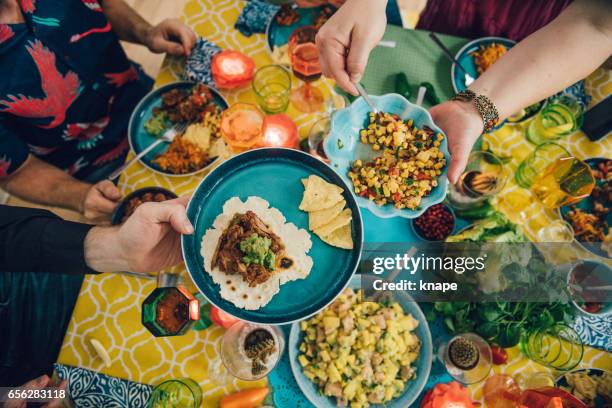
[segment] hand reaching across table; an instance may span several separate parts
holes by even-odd
[[[40,390],[49,389],[49,391],[54,390],[67,390],[67,382],[63,381],[56,386],[53,385],[48,375],[43,375],[26,383],[19,387],[20,390]],[[25,408],[29,406],[27,400],[23,399],[9,399],[4,403],[3,407],[8,408]],[[44,408],[60,408],[64,406],[63,402],[63,398],[55,398],[40,406]]]
[[[184,55],[189,55],[196,41],[196,36],[194,31],[177,19],[166,19],[155,26],[150,27],[145,38],[145,44],[149,50],[155,53],[166,53],[177,56]]]
[[[386,0],[348,0],[329,20],[319,31],[317,37],[317,44],[319,51],[322,73],[327,77],[334,78],[341,88],[354,95],[359,94],[352,83],[360,81],[365,70],[370,52],[383,37],[386,26]]]

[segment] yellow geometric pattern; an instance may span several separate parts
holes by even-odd
[[[59,358],[60,363],[87,368],[113,376],[154,385],[170,378],[190,377],[200,384],[204,393],[204,407],[216,407],[220,397],[237,389],[259,386],[265,382],[246,383],[236,380],[219,379],[209,373],[209,366],[218,362],[218,349],[223,330],[216,326],[200,332],[192,331],[181,337],[155,338],[140,323],[140,304],[155,287],[155,281],[114,274],[86,276]],[[245,2],[230,0],[187,0],[182,19],[200,35],[226,49],[236,49],[254,58],[258,67],[271,63],[263,34],[247,38],[232,28]],[[120,188],[124,194],[146,186],[163,186],[180,195],[192,193],[204,175],[189,177],[169,177],[152,172],[137,162],[120,179]],[[523,138],[521,126],[507,126],[487,138],[496,153],[513,155],[511,166],[515,166],[532,149]],[[612,139],[591,143],[582,135],[578,133],[562,141],[581,158],[595,156],[612,156]],[[587,86],[596,101],[611,93],[612,83],[609,72],[599,71],[590,77]],[[183,64],[179,59],[168,58],[157,80],[157,86],[179,79]],[[612,369],[612,358],[609,354],[588,348],[582,366]],[[517,349],[511,349],[511,363],[503,367],[504,371],[514,373],[535,370],[536,364],[522,357]],[[531,234],[540,225],[555,216],[532,204],[526,213],[529,220],[527,233]],[[301,137],[306,137],[308,130],[323,114],[303,114],[290,107],[287,113],[297,121]],[[511,182],[500,197],[502,208],[512,208],[512,203],[525,192]],[[223,93],[230,105],[238,101],[256,103],[250,88]],[[108,351],[112,360],[111,367],[105,368],[88,342],[92,339],[98,339]],[[316,83],[328,96],[334,84],[324,79]],[[177,268],[191,289],[195,289],[183,267]],[[475,395],[479,397],[478,387],[472,387]]]

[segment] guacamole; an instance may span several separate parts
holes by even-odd
[[[144,125],[145,131],[153,136],[157,137],[161,137],[169,125],[167,115],[165,112],[160,112],[150,118]]]
[[[267,269],[271,271],[275,269],[275,254],[270,248],[272,242],[270,238],[264,237],[254,233],[240,242],[240,250],[243,252],[244,256],[242,260],[247,266],[251,264],[258,264],[263,266]]]

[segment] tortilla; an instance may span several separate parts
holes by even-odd
[[[352,214],[351,210],[347,208],[342,211],[339,216],[335,217],[331,222],[317,229],[313,230],[314,233],[321,237],[327,236],[336,230],[350,223],[352,219]]]
[[[346,203],[344,199],[342,200],[330,208],[317,211],[309,212],[309,229],[312,231],[325,225],[329,223],[336,217],[340,215]]]
[[[303,229],[298,229],[293,223],[287,223],[285,218],[278,209],[270,207],[268,202],[258,197],[249,197],[244,203],[238,197],[233,197],[224,204],[222,213],[214,220],[212,228],[208,229],[202,238],[201,254],[204,260],[204,268],[211,276],[214,282],[220,286],[220,294],[222,298],[232,303],[237,307],[249,310],[256,310],[266,305],[280,289],[280,285],[293,280],[306,278],[312,269],[313,261],[307,254],[312,245],[309,233]],[[254,287],[249,287],[240,274],[230,275],[222,271],[218,267],[212,268],[212,260],[220,237],[236,213],[244,213],[248,210],[252,211],[278,235],[285,247],[285,254],[293,260],[293,264],[289,269],[278,270],[265,282]]]
[[[299,209],[307,212],[323,210],[332,207],[343,199],[342,195],[343,189],[336,185],[327,182],[318,176],[314,175],[310,175],[307,180],[301,180],[305,187],[303,198],[300,204]]]
[[[321,237],[323,241],[330,245],[344,249],[350,250],[353,249],[353,245],[351,225],[350,223],[337,229],[327,236]]]

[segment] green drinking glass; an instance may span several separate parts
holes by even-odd
[[[202,404],[202,391],[199,385],[193,380],[189,378],[179,378],[165,381],[155,387],[148,402],[148,408],[199,408]]]

